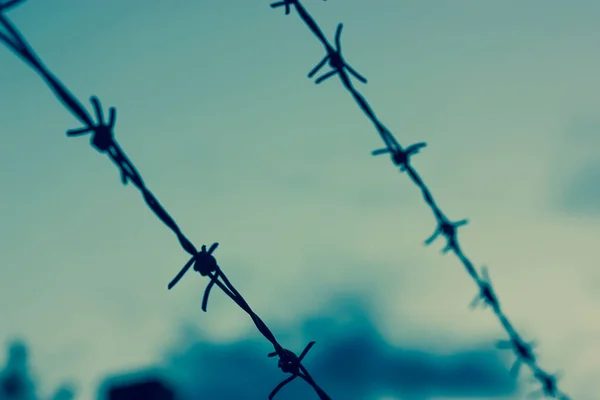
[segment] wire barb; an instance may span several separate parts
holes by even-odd
[[[544,396],[554,398],[561,400],[569,400],[567,396],[560,392],[557,385],[558,381],[562,378],[562,372],[558,372],[553,375],[539,369],[534,372],[534,378],[541,384],[541,388],[530,393],[529,393],[528,397],[533,398],[538,398]]]
[[[204,292],[202,304],[202,309],[205,313],[207,310],[207,305],[210,292],[213,286],[220,283],[218,279],[223,274],[215,258],[212,254],[220,244],[216,242],[211,245],[211,247],[207,250],[206,245],[202,245],[200,251],[196,252],[168,285],[168,290],[171,290],[175,286],[191,267],[203,277],[209,276],[210,280]],[[231,297],[236,297],[228,288],[226,293]]]
[[[499,311],[500,307],[499,301],[493,289],[491,280],[486,266],[481,268],[481,277],[478,282],[479,286],[479,293],[474,299],[470,306],[473,308],[477,307],[482,301],[484,308],[488,306],[497,312]]]
[[[448,220],[443,216],[439,219],[437,228],[434,232],[429,238],[425,240],[425,245],[429,245],[433,243],[440,235],[444,236],[447,240],[447,245],[442,249],[442,253],[446,253],[451,250],[457,249],[459,248],[457,240],[457,228],[468,224],[468,220],[464,219],[456,222],[452,222]]]
[[[516,378],[519,374],[521,366],[524,364],[531,365],[535,365],[536,359],[533,349],[538,346],[536,341],[532,341],[528,343],[524,341],[516,334],[508,340],[502,340],[498,341],[496,347],[505,350],[512,350],[515,354],[516,358],[510,371],[511,375]]]
[[[270,4],[270,7],[274,9],[276,8],[285,7],[285,15],[289,15],[291,10],[292,5],[296,6],[299,4],[297,0],[284,0],[276,2]],[[323,0],[321,1],[325,1],[327,0]]]
[[[113,131],[116,120],[116,110],[113,106],[109,108],[109,119],[108,123],[104,123],[104,115],[100,101],[96,96],[92,96],[90,100],[95,111],[97,122],[95,125],[91,124],[80,128],[68,130],[66,133],[68,137],[76,137],[91,133],[91,138],[90,143],[95,149],[101,153],[107,152],[114,143],[114,135]]]
[[[380,149],[374,150],[372,153],[373,156],[376,156],[384,154],[391,154],[391,159],[395,166],[399,167],[401,172],[405,172],[410,165],[410,157],[414,155],[419,153],[421,149],[427,146],[426,142],[421,142],[409,146],[405,149],[401,147],[396,148],[392,148],[388,147]]]
[[[342,49],[341,44],[341,36],[343,24],[339,23],[336,30],[335,39],[335,49],[330,46],[326,46],[327,55],[308,73],[308,78],[311,78],[324,67],[327,61],[332,70],[322,75],[315,80],[315,84],[319,84],[337,74],[338,74],[344,78],[348,78],[345,74],[346,70],[357,79],[361,82],[366,84],[367,80],[354,69],[346,63],[341,53]]]
[[[90,98],[93,107],[97,122],[95,123],[91,120],[85,123],[84,127],[75,129],[68,130],[65,134],[69,137],[77,137],[88,134],[91,134],[90,144],[100,153],[107,153],[110,158],[119,169],[121,176],[121,180],[124,185],[128,183],[131,179],[138,188],[143,188],[144,184],[136,169],[115,141],[114,134],[114,127],[116,123],[116,110],[113,106],[109,108],[109,118],[108,122],[104,122],[104,114],[100,100],[95,95]]]
[[[296,2],[296,0],[285,0],[277,2],[269,4],[271,5],[269,6],[274,9],[277,8],[284,6],[285,8],[285,15],[290,15],[290,9],[292,4],[293,6]]]
[[[311,348],[316,343],[312,341],[307,345],[299,356],[298,356],[292,351],[285,349],[280,349],[268,354],[269,357],[279,356],[278,367],[285,373],[292,374],[278,384],[269,395],[270,400],[286,385],[298,377],[306,378],[301,370],[302,367],[301,362]]]

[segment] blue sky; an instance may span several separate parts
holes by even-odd
[[[368,121],[335,79],[316,87],[305,75],[322,57],[323,49],[296,16],[269,9],[268,2],[177,1],[167,2],[58,0],[50,3],[31,0],[9,14],[48,66],[87,106],[92,93],[118,110],[116,137],[156,196],[196,244],[219,242],[216,259],[238,289],[287,346],[300,348],[309,340],[327,343],[328,329],[316,329],[305,339],[302,324],[320,317],[337,321],[335,301],[340,293],[366,301],[374,333],[391,348],[407,348],[438,356],[490,348],[505,335],[490,312],[468,310],[477,288],[454,257],[440,255],[441,241],[429,248],[422,245],[436,225],[417,188],[384,157],[369,156],[382,143]],[[596,150],[600,144],[600,106],[598,2],[545,0],[480,2],[461,0],[451,2],[306,0],[305,5],[331,40],[338,22],[344,22],[344,57],[370,81],[359,89],[403,145],[425,140],[429,145],[413,162],[450,218],[471,220],[459,235],[464,249],[477,265],[487,264],[504,309],[526,338],[539,339],[540,364],[550,371],[565,370],[561,387],[575,398],[593,400],[598,393],[600,278],[595,247],[600,233],[600,164]],[[1,213],[0,252],[1,311],[0,339],[22,338],[29,344],[41,394],[50,392],[63,381],[75,382],[80,399],[93,398],[104,377],[127,370],[172,365],[175,349],[196,349],[181,339],[183,330],[211,349],[210,356],[221,359],[218,346],[251,342],[258,358],[271,350],[247,317],[220,293],[213,293],[207,314],[199,310],[205,282],[190,273],[172,292],[165,287],[187,259],[172,235],[148,210],[136,189],[121,186],[116,167],[90,147],[87,138],[66,139],[64,131],[78,126],[35,73],[6,49],[0,52],[2,143],[0,150]]]

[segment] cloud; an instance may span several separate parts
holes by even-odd
[[[385,340],[372,322],[368,311],[359,300],[346,297],[337,299],[322,308],[329,311],[318,317],[309,319],[300,324],[299,336],[285,339],[286,346],[299,353],[309,340],[317,340],[316,344],[307,355],[304,363],[319,385],[334,398],[364,400],[386,395],[406,400],[425,400],[441,397],[491,398],[508,396],[516,392],[516,384],[509,376],[507,368],[489,341],[484,345],[476,345],[468,349],[453,349],[451,343],[444,343],[443,350],[425,350],[410,344],[395,346]],[[236,400],[241,398],[256,399],[266,398],[275,385],[287,376],[276,368],[276,360],[265,356],[271,349],[262,341],[252,338],[223,343],[212,341],[200,333],[187,331],[185,343],[166,356],[165,369],[182,390],[186,398]],[[295,400],[317,398],[308,385],[298,379],[278,392],[278,400]],[[287,332],[293,327],[285,326]],[[274,329],[275,333],[285,329]]]
[[[600,120],[594,117],[580,116],[572,120],[567,129],[557,155],[555,159],[558,163],[552,167],[557,170],[557,174],[553,174],[553,180],[557,175],[562,182],[557,189],[556,195],[559,209],[575,215],[580,214],[600,214],[600,163],[597,159],[597,151],[600,146]]]
[[[575,214],[600,214],[600,162],[594,162],[582,167],[571,176],[567,183],[561,199],[561,204],[563,208]]]
[[[457,349],[439,333],[443,343],[434,350],[424,348],[423,344],[409,343],[398,346],[386,340],[373,322],[372,310],[356,295],[339,293],[332,301],[319,306],[326,311],[315,317],[308,318],[296,326],[272,326],[273,332],[295,332],[294,336],[281,334],[279,340],[298,354],[310,339],[318,341],[305,358],[304,364],[321,387],[335,399],[360,400],[374,400],[380,396],[392,396],[404,400],[427,400],[440,397],[485,399],[509,396],[516,392],[516,384],[509,376],[507,367],[489,341],[483,345],[474,345],[466,349]],[[276,368],[277,359],[265,357],[272,349],[253,331],[249,337],[227,342],[210,339],[202,333],[188,328],[182,330],[181,340],[175,347],[168,351],[161,363],[140,371],[114,374],[104,379],[99,391],[99,399],[106,399],[111,388],[142,384],[136,390],[152,390],[156,385],[170,387],[178,395],[177,400],[213,399],[226,400],[251,399],[266,399],[271,390],[287,376]],[[16,341],[10,345],[6,365],[0,373],[0,400],[38,400],[28,361],[28,352],[24,342]],[[316,395],[307,384],[298,379],[278,392],[277,400],[317,399]],[[74,392],[64,386],[49,398],[53,400],[71,400]]]

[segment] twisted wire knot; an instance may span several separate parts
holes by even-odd
[[[268,354],[268,357],[272,357],[279,356],[278,365],[282,372],[292,374],[290,376],[279,383],[273,390],[269,396],[270,400],[274,397],[279,390],[299,376],[305,379],[307,378],[303,372],[301,362],[311,348],[315,343],[314,341],[310,341],[299,356],[290,350],[282,348],[278,348],[273,352]]]
[[[91,138],[90,143],[96,150],[102,153],[107,152],[114,145],[114,135],[113,131],[116,120],[116,110],[113,106],[109,108],[109,118],[108,123],[105,123],[104,116],[100,101],[96,96],[92,96],[90,100],[94,109],[97,121],[97,123],[88,125],[81,128],[73,129],[67,131],[67,136],[72,137],[80,136],[91,133]]]
[[[410,165],[410,158],[414,155],[420,152],[421,149],[428,145],[424,142],[420,142],[409,146],[405,148],[398,146],[398,148],[388,148],[390,147],[375,150],[371,153],[374,156],[390,153],[391,159],[395,166],[399,167],[401,172],[405,172]]]

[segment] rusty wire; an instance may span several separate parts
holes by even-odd
[[[475,299],[471,304],[472,309],[481,302],[492,310],[509,336],[509,340],[502,340],[497,343],[498,348],[512,350],[517,358],[510,372],[516,377],[522,365],[528,365],[534,378],[541,386],[538,390],[531,392],[530,396],[543,396],[565,400],[570,398],[558,388],[558,380],[563,373],[551,374],[541,368],[533,351],[536,341],[526,342],[513,326],[503,310],[493,288],[486,267],[482,267],[480,274],[460,246],[457,234],[458,228],[467,224],[468,220],[451,221],[442,211],[435,201],[431,192],[410,162],[410,158],[427,145],[423,142],[410,145],[406,147],[401,146],[393,135],[378,118],[365,98],[355,87],[349,77],[352,76],[362,83],[367,83],[366,79],[350,66],[342,56],[341,36],[343,24],[338,24],[335,34],[334,46],[327,40],[320,27],[299,0],[284,0],[270,4],[271,8],[285,7],[285,14],[289,15],[292,8],[324,47],[326,55],[308,74],[308,78],[312,78],[327,62],[332,69],[315,80],[315,84],[320,84],[333,76],[337,75],[345,89],[350,93],[360,108],[373,124],[386,147],[372,152],[374,156],[389,153],[393,164],[399,168],[401,172],[406,172],[416,186],[421,190],[424,201],[430,208],[436,220],[436,227],[432,235],[425,241],[425,245],[430,245],[440,236],[446,239],[446,244],[441,253],[453,252],[460,261],[478,286],[479,291]]]
[[[41,76],[44,81],[68,111],[79,120],[83,127],[66,131],[67,137],[76,137],[91,134],[90,143],[98,152],[107,155],[120,171],[121,182],[125,185],[131,183],[140,191],[147,205],[154,213],[176,236],[183,250],[192,256],[168,286],[169,291],[191,267],[201,275],[210,278],[203,297],[202,308],[206,312],[208,297],[211,289],[215,284],[242,309],[249,315],[259,331],[274,346],[274,351],[268,354],[268,357],[278,356],[278,367],[289,376],[278,384],[269,395],[271,400],[281,388],[299,376],[312,387],[321,400],[331,400],[330,396],[317,384],[301,362],[315,342],[310,342],[299,356],[279,344],[274,335],[264,322],[251,308],[243,297],[235,288],[218,265],[212,254],[219,244],[215,242],[208,251],[202,244],[200,252],[183,233],[177,224],[147,187],[136,169],[114,137],[114,128],[116,121],[116,108],[110,107],[108,122],[104,122],[104,114],[100,100],[94,96],[90,98],[97,122],[92,117],[81,103],[68,89],[44,64],[22,34],[4,13],[26,0],[13,0],[0,2],[0,25],[7,33],[0,32],[0,41]]]

